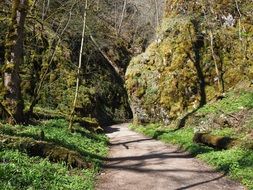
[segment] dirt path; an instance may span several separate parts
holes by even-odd
[[[235,182],[227,179],[223,174],[214,172],[213,170],[184,152],[180,151],[176,147],[167,145],[163,143],[146,137],[131,131],[127,128],[128,124],[117,125],[111,126],[110,131],[108,134],[111,140],[111,151],[107,162],[104,166],[104,170],[98,178],[97,190],[182,190],[186,189],[211,190],[243,190],[244,188]]]

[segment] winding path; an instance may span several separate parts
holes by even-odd
[[[212,169],[196,159],[191,157],[188,153],[181,151],[174,146],[166,145],[162,142],[151,139],[132,131],[128,129],[128,124],[117,125],[111,126],[108,135],[111,140],[111,150],[102,172],[98,177],[96,190],[183,190],[187,189],[196,190],[241,190],[245,189],[241,185],[226,178],[224,174],[214,172]]]

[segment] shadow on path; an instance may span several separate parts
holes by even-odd
[[[109,158],[104,158],[105,163],[103,165],[104,170],[99,177],[99,181],[96,187],[96,190],[124,190],[128,189],[135,190],[143,189],[152,190],[178,190],[193,189],[197,190],[201,189],[210,190],[243,190],[243,187],[225,178],[226,174],[221,174],[199,162],[190,153],[182,151],[182,150],[174,146],[169,146],[155,140],[136,133],[127,129],[127,125],[117,125],[109,127],[109,136],[111,139],[111,150]],[[154,136],[158,136],[164,132],[161,131]]]
[[[225,177],[226,175],[227,174],[222,174],[222,175],[215,178],[209,180],[205,180],[200,182],[185,186],[186,187],[183,187],[175,189],[176,190],[183,190],[198,186],[204,184],[219,180],[220,179]]]
[[[111,126],[107,126],[103,128],[105,133],[108,134],[120,131],[120,127],[114,127],[112,128]]]
[[[170,158],[184,159],[193,158],[190,154],[187,153],[183,154],[179,154],[175,151],[176,152],[164,153],[157,153],[144,155],[136,156],[120,157],[106,158],[106,161],[134,161],[132,160],[139,161],[143,161],[151,159],[155,159],[164,160]]]
[[[145,139],[141,139],[129,141],[117,143],[110,143],[110,146],[114,146],[123,145],[123,146],[127,144],[136,143],[140,142],[153,140],[153,138],[143,138]]]

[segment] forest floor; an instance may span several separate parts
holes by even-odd
[[[129,124],[122,124],[120,125],[115,125],[108,128],[108,136],[110,139],[111,147],[109,155],[103,167],[104,169],[98,177],[96,188],[98,190],[163,190],[204,189],[217,190],[221,189],[226,190],[241,190],[245,188],[239,184],[227,178],[225,174],[217,172],[213,169],[197,159],[192,157],[189,153],[181,150],[173,145],[168,145],[164,143],[142,135],[132,131],[128,128]]]
[[[88,130],[75,121],[74,132],[70,133],[68,129],[68,121],[62,118],[42,119],[42,116],[39,120],[34,120],[34,124],[26,125],[17,125],[13,126],[6,124],[0,124],[0,190],[16,190],[33,189],[40,190],[44,189],[51,190],[58,190],[62,189],[67,190],[89,190],[94,189],[94,179],[100,169],[101,164],[108,151],[108,138],[103,134],[94,133]],[[75,164],[73,163],[84,163],[84,165]],[[41,131],[43,131],[43,138]]]

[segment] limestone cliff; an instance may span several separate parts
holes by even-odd
[[[144,53],[132,59],[126,73],[126,86],[132,107],[135,122],[163,121],[165,123],[169,123],[170,121],[179,117],[184,113],[191,111],[218,97],[225,92],[233,88],[248,88],[251,84],[253,73],[253,5],[252,1],[232,0],[213,0],[209,1],[201,0],[192,0],[188,1],[180,0],[167,0],[165,10],[163,21],[157,31],[157,36],[155,41],[151,43]]]

